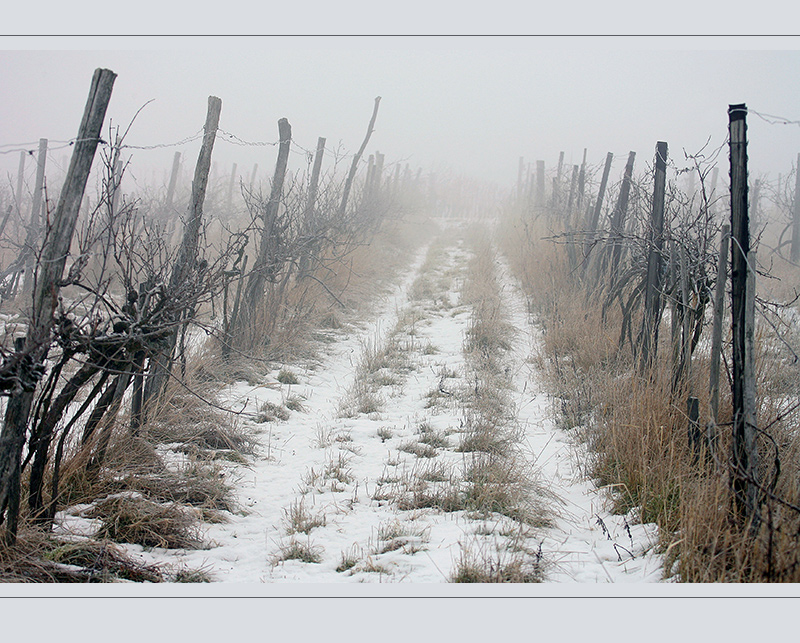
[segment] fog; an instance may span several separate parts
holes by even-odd
[[[775,39],[775,50],[716,50],[714,46],[763,46],[765,41],[681,39],[394,37],[256,37],[250,38],[36,39],[0,53],[0,166],[4,183],[17,174],[20,149],[35,149],[38,138],[49,138],[54,166],[65,163],[69,150],[64,142],[76,135],[93,69],[105,66],[118,74],[106,120],[125,130],[141,108],[125,140],[131,146],[165,146],[152,149],[130,148],[129,180],[159,180],[178,150],[193,164],[200,140],[174,145],[202,129],[209,94],[222,98],[221,130],[249,143],[275,143],[279,117],[289,118],[296,146],[292,164],[305,167],[303,148],[313,151],[318,136],[327,137],[329,148],[352,154],[361,144],[376,95],[383,99],[368,153],[379,149],[389,163],[408,163],[412,169],[468,175],[510,186],[516,181],[519,156],[554,167],[562,150],[567,165],[580,163],[586,147],[590,164],[600,164],[609,150],[617,156],[611,176],[620,175],[629,149],[637,152],[637,169],[652,159],[656,140],[668,141],[671,158],[678,167],[685,165],[684,152],[713,154],[726,141],[728,104],[748,104],[750,173],[788,174],[800,149],[800,52],[781,48],[798,44],[794,39]],[[260,178],[266,178],[274,165],[275,147],[235,144],[223,135],[214,151],[214,164],[223,172],[235,162],[245,177],[258,162]],[[794,124],[773,124],[753,112],[790,119]],[[727,149],[721,150],[721,169],[727,173]]]

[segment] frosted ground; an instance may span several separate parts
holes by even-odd
[[[545,583],[653,583],[662,580],[662,559],[655,551],[657,528],[609,512],[608,494],[582,475],[583,447],[553,422],[553,406],[535,364],[541,335],[527,312],[526,300],[501,257],[494,261],[507,319],[516,330],[506,363],[520,448],[535,474],[550,522],[522,532],[508,517],[428,508],[403,508],[402,485],[415,477],[441,481],[464,465],[465,454],[456,449],[465,414],[454,394],[468,374],[463,348],[473,309],[459,295],[471,251],[449,231],[438,240],[438,261],[426,260],[430,246],[420,249],[405,272],[379,297],[367,317],[318,334],[315,358],[281,365],[258,384],[237,382],[224,389],[220,402],[246,412],[245,428],[256,431],[257,451],[247,464],[227,464],[227,477],[234,485],[239,509],[220,524],[204,524],[205,549],[167,550],[126,545],[126,549],[146,561],[204,570],[213,581],[230,584],[448,583],[464,555],[502,562],[512,542],[540,563]],[[364,408],[363,365],[392,344],[403,357],[372,374],[373,408]],[[61,514],[61,532],[91,533],[93,522],[70,510]],[[427,298],[418,296],[419,279],[424,270],[435,287]],[[182,465],[180,453],[162,452],[174,468]],[[290,557],[295,549],[310,553],[314,562]]]

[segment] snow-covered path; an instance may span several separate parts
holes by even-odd
[[[397,285],[379,301],[369,321],[326,332],[317,361],[290,364],[270,374],[259,387],[240,382],[225,391],[225,403],[257,413],[263,410],[268,421],[258,424],[260,451],[252,465],[235,468],[237,498],[242,509],[226,523],[207,525],[205,536],[211,547],[194,551],[135,550],[153,562],[179,562],[192,569],[203,568],[215,581],[241,583],[448,582],[465,548],[504,545],[504,519],[486,520],[463,510],[442,511],[429,499],[456,482],[452,472],[464,468],[467,456],[456,449],[465,420],[454,392],[468,372],[462,348],[473,310],[458,298],[470,253],[460,243],[444,242],[444,236],[419,252]],[[509,360],[517,420],[524,429],[524,451],[540,473],[542,483],[557,497],[551,526],[527,535],[526,551],[541,550],[546,582],[650,582],[660,580],[660,559],[652,552],[656,534],[651,526],[634,525],[605,511],[602,494],[580,476],[575,456],[581,449],[552,423],[550,404],[530,357],[537,349],[538,336],[527,315],[525,299],[503,261],[497,265],[507,316],[517,330]],[[288,372],[298,382],[286,384]],[[274,418],[276,409],[289,416]]]
[[[550,568],[546,579],[551,582],[657,582],[661,580],[662,568],[661,556],[655,553],[657,530],[655,525],[630,524],[626,517],[609,513],[604,493],[583,476],[579,464],[585,448],[563,430],[555,426],[552,417],[552,404],[545,392],[541,379],[530,359],[520,360],[514,376],[519,421],[526,427],[527,446],[539,471],[541,479],[557,498],[555,525],[544,533],[542,550]],[[539,352],[540,331],[531,324],[524,295],[513,278],[507,265],[502,261],[499,272],[517,335],[514,356],[532,356]]]

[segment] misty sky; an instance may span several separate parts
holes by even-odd
[[[756,40],[734,39],[370,37],[260,37],[254,38],[36,39],[15,50],[13,39],[0,54],[0,168],[4,182],[17,171],[19,142],[30,145],[42,137],[57,141],[75,137],[94,68],[107,67],[118,74],[108,116],[124,129],[139,108],[153,99],[140,113],[126,140],[131,145],[171,144],[196,133],[203,126],[208,94],[222,98],[221,129],[247,141],[275,142],[279,117],[289,118],[297,145],[313,150],[318,136],[326,136],[329,150],[340,143],[348,153],[356,152],[364,135],[375,96],[383,96],[376,129],[367,151],[381,150],[388,163],[399,161],[429,171],[461,173],[513,185],[520,156],[554,166],[563,150],[566,164],[578,164],[586,147],[590,164],[600,164],[609,150],[617,155],[612,176],[621,175],[628,150],[636,150],[638,170],[651,161],[656,140],[666,140],[675,163],[684,165],[683,152],[699,152],[710,136],[709,153],[726,142],[728,103],[745,102],[751,110],[800,121],[800,50],[798,39]],[[769,125],[752,113],[748,116],[751,172],[789,173],[800,149],[800,124]],[[246,176],[255,162],[265,177],[272,171],[276,153],[275,147],[245,147],[219,142],[213,156],[221,169],[235,162]],[[200,143],[196,141],[182,146],[133,152],[131,171],[145,177],[150,167],[168,168],[175,150],[184,152],[193,166]],[[305,166],[304,154],[295,154],[294,167]],[[720,158],[727,173],[727,149]]]

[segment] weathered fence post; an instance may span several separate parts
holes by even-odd
[[[536,160],[536,192],[535,203],[538,208],[543,207],[545,202],[545,162],[542,160]]]
[[[639,367],[642,374],[646,373],[655,362],[657,353],[659,320],[661,315],[661,274],[663,245],[665,192],[666,180],[666,162],[668,150],[667,143],[659,141],[656,146],[653,201],[649,234],[649,246],[645,292],[643,322],[641,334]]]
[[[616,205],[612,215],[611,228],[613,240],[612,252],[611,275],[612,280],[616,279],[617,270],[621,256],[622,248],[622,240],[632,179],[633,168],[635,159],[635,151],[630,151]]]
[[[611,166],[613,159],[613,152],[608,152],[600,185],[591,220],[589,223],[589,227],[586,244],[584,251],[587,256],[591,249],[599,223],[603,202],[604,194],[607,184]]]
[[[364,140],[358,151],[354,157],[347,177],[344,185],[342,199],[339,209],[339,214],[340,218],[344,216],[350,192],[352,188],[352,184],[356,174],[359,161],[366,147],[373,132],[381,97],[379,96],[375,98],[373,111]]]
[[[16,191],[16,204],[17,216],[20,221],[22,220],[22,196],[26,155],[26,151],[20,151],[20,155]]]
[[[759,223],[761,187],[761,179],[756,179],[753,184],[753,189],[749,209],[750,228],[756,236],[757,234]]]
[[[800,152],[797,156],[797,163],[795,173],[796,182],[795,180],[794,204],[792,226],[792,234],[790,254],[790,260],[794,263],[800,263]]]
[[[372,179],[373,181],[373,195],[377,197],[380,193],[382,188],[382,173],[384,161],[384,155],[377,151],[375,152],[375,165]]]
[[[221,109],[221,99],[209,95],[206,121],[204,127],[204,135],[192,183],[191,201],[181,243],[170,277],[170,290],[174,291],[189,281],[194,270],[203,218],[203,208],[211,163],[211,157],[218,127]],[[172,357],[179,331],[177,324],[166,341],[168,345],[156,355],[151,356],[149,364],[149,372],[144,388],[143,413],[145,417],[152,411],[153,405],[162,394],[171,369]]]
[[[166,196],[166,207],[169,211],[172,207],[178,176],[181,159],[181,152],[175,152]]]
[[[729,105],[730,184],[731,208],[731,274],[732,296],[733,370],[732,394],[733,400],[733,489],[736,505],[742,515],[752,520],[751,525],[755,526],[758,522],[758,487],[759,483],[756,438],[755,386],[753,366],[753,323],[755,272],[755,258],[750,249],[750,235],[748,209],[746,115],[747,109],[745,104]]]
[[[257,176],[258,168],[258,163],[255,163],[250,177],[249,185],[249,189],[252,191],[254,188]]]
[[[167,190],[164,212],[165,222],[165,228],[168,240],[171,238],[177,226],[177,218],[172,211],[173,205],[174,195],[178,179],[181,157],[181,152],[175,152]]]
[[[567,218],[571,217],[572,208],[576,190],[578,173],[578,165],[573,165],[573,169],[572,174],[570,185],[570,190],[568,198],[567,209]]]
[[[375,158],[373,154],[370,154],[368,157],[366,174],[364,181],[364,189],[365,197],[371,198],[372,192],[373,177],[375,169]]]
[[[686,246],[682,243],[679,250],[680,268],[680,283],[682,316],[681,349],[681,360],[680,375],[688,385],[690,381],[692,372],[692,328],[693,316],[690,307],[689,276],[688,260]]]
[[[556,176],[553,180],[553,188],[552,201],[554,210],[559,210],[561,203],[561,184],[565,152],[561,150],[559,157]]]
[[[308,192],[306,209],[307,213],[313,213],[313,210],[316,206],[316,200],[322,163],[324,155],[326,142],[326,138],[319,136],[312,171],[310,179]]]
[[[310,179],[303,223],[303,229],[305,237],[314,236],[316,229],[316,215],[315,211],[319,180],[326,142],[326,138],[319,136]],[[307,276],[310,262],[316,251],[315,239],[307,238],[304,249],[299,261],[298,270],[299,279]]]
[[[233,195],[235,183],[237,167],[237,163],[233,163],[229,182],[228,187],[226,200],[227,208],[229,216],[233,213]]]
[[[577,208],[581,209],[580,208],[582,204],[585,190],[586,166],[587,152],[587,148],[584,148],[582,164],[581,164],[579,173],[578,182]]]
[[[671,358],[672,380],[672,390],[676,389],[680,378],[682,362],[681,323],[681,315],[683,311],[682,303],[683,299],[679,298],[681,290],[681,277],[677,252],[677,243],[676,239],[669,239],[669,267],[667,272],[669,283],[667,290],[671,294],[670,298],[671,310]]]
[[[8,221],[14,209],[14,205],[10,202],[7,207],[1,223],[0,224],[0,238],[2,238]]]
[[[715,286],[710,363],[709,396],[710,402],[710,416],[707,426],[707,437],[710,453],[715,453],[716,435],[716,424],[718,419],[719,399],[719,380],[722,345],[722,330],[724,310],[724,299],[727,280],[727,270],[730,236],[730,224],[724,224],[722,228],[718,263],[717,278]]]
[[[97,69],[94,73],[86,105],[63,188],[46,236],[39,265],[39,274],[34,292],[32,313],[22,350],[30,355],[35,366],[43,365],[50,347],[50,339],[64,270],[86,185],[100,137],[100,133],[116,75],[108,69]],[[20,493],[21,454],[24,446],[29,417],[35,390],[18,390],[10,395],[6,409],[5,420],[0,438],[0,523],[7,519],[4,538],[11,545],[16,539]]]
[[[247,330],[248,325],[252,323],[264,299],[265,289],[271,262],[275,258],[269,255],[274,248],[274,226],[278,216],[284,183],[287,172],[287,167],[291,144],[291,126],[286,118],[281,118],[278,122],[280,144],[273,177],[269,199],[263,216],[261,236],[256,257],[244,289],[244,299],[238,323],[238,328],[232,329],[235,335]]]
[[[21,268],[24,272],[23,295],[27,295],[32,292],[34,267],[36,259],[35,255],[43,225],[42,205],[48,144],[48,139],[42,138],[39,142],[37,158],[37,169],[34,190],[32,196],[32,204],[30,222],[21,254],[24,258]]]

